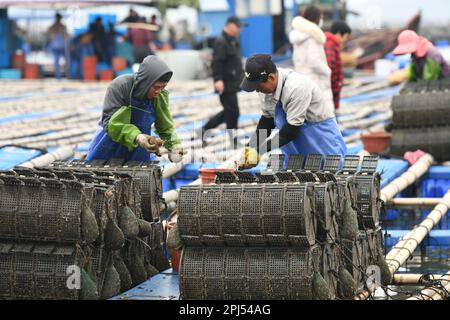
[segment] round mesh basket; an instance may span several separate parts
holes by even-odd
[[[356,175],[357,190],[356,197],[356,204],[358,215],[358,222],[360,230],[373,229],[378,227],[381,207],[380,206],[380,175],[376,173],[371,175],[360,174]]]
[[[87,257],[86,255],[88,251],[83,252],[80,246],[60,246],[43,244],[0,242],[0,297],[3,299],[42,299],[75,300],[79,299],[79,292],[76,288],[70,289],[67,284],[68,280],[67,270],[71,267],[77,266],[81,268],[86,266]]]
[[[181,256],[179,279],[181,299],[245,300],[294,299],[313,299],[312,284],[313,273],[319,271],[320,267],[321,251],[318,245],[307,248],[288,248],[284,247],[272,248],[218,248],[196,247],[185,247]]]
[[[150,222],[160,217],[160,208],[162,201],[162,174],[160,166],[154,162],[135,162],[131,161],[126,163],[123,160],[117,159],[105,165],[104,161],[80,162],[60,162],[52,164],[50,168],[70,170],[91,171],[96,172],[97,176],[101,172],[105,172],[105,176],[126,175],[132,177],[135,181],[139,181],[140,191],[139,193],[134,192],[134,202],[139,202],[141,206],[141,210],[136,212],[143,215],[144,219]]]
[[[2,223],[0,223],[0,234],[3,239],[28,240],[62,242],[82,242],[81,227],[81,212],[84,205],[91,200],[85,192],[83,185],[75,181],[64,180],[60,181],[56,179],[16,176],[1,176],[2,183],[0,187],[0,196],[2,200],[0,206],[0,212],[2,212]]]
[[[332,182],[326,182],[324,183],[316,184],[315,189],[315,214],[317,218],[317,237],[321,242],[326,241],[333,242],[338,236],[338,225],[336,219],[336,214],[338,206],[337,202],[336,185]]]
[[[178,224],[183,245],[196,246],[200,245],[211,246],[288,246],[311,245],[315,243],[316,229],[316,222],[312,213],[312,207],[314,191],[312,184],[276,184],[272,185],[260,184],[222,185],[186,186],[180,189],[178,207],[179,213]]]

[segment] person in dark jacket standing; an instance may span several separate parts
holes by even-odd
[[[215,92],[219,94],[221,103],[224,110],[215,115],[207,122],[203,128],[204,131],[214,128],[225,121],[227,129],[237,129],[239,114],[239,110],[237,94],[240,90],[240,84],[244,75],[238,37],[241,31],[241,27],[246,26],[238,17],[229,17],[221,35],[216,40],[214,45],[213,54],[212,68]]]

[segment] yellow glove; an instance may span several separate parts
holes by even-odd
[[[240,161],[239,166],[239,170],[243,170],[252,168],[258,165],[259,161],[260,161],[260,157],[259,153],[255,149],[248,147],[244,148],[244,153]]]

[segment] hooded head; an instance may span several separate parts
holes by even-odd
[[[138,71],[135,76],[135,82],[133,90],[133,95],[136,99],[141,100],[152,99],[156,97],[165,86],[172,77],[173,73],[167,65],[167,64],[157,57],[157,56],[151,55],[146,57],[140,65]]]

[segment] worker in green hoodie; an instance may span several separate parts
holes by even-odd
[[[106,160],[117,158],[127,161],[142,161],[155,160],[155,154],[160,156],[160,147],[164,146],[169,152],[169,160],[178,159],[184,154],[179,137],[176,134],[172,117],[168,107],[169,101],[169,93],[165,89],[173,73],[165,63],[155,56],[147,56],[140,65],[137,73],[133,75],[124,75],[114,79],[108,87],[98,128],[90,145],[86,160],[90,161],[97,159]],[[155,133],[162,139],[152,136],[151,127],[155,123]]]

